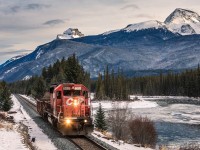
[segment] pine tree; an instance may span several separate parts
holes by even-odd
[[[40,77],[38,78],[37,76],[33,85],[32,90],[31,92],[34,97],[38,99],[42,98],[46,90],[45,88],[45,84],[42,78]]]
[[[105,131],[107,128],[105,118],[104,110],[102,108],[101,104],[99,104],[99,107],[97,111],[97,114],[96,114],[94,123],[96,128],[100,130]]]
[[[0,110],[2,110],[6,111],[10,110],[10,109],[12,106],[13,102],[12,102],[10,97],[11,95],[11,94],[5,82],[1,82],[0,85]]]

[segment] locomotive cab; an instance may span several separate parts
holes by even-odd
[[[63,134],[68,135],[86,134],[92,130],[93,130],[93,128],[90,109],[90,105],[89,90],[83,85],[81,84],[65,83],[63,84],[57,85],[59,86],[53,85],[50,89],[50,107],[51,107],[48,113],[49,120],[51,120],[50,122],[60,130]]]

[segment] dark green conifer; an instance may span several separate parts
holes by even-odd
[[[6,82],[1,82],[0,85],[0,110],[6,111],[10,110],[13,104],[12,100],[11,99],[11,95],[10,91],[7,86]]]
[[[108,130],[107,129],[107,125],[106,124],[104,110],[102,108],[101,104],[99,104],[99,107],[96,114],[94,123],[96,128],[102,131]]]

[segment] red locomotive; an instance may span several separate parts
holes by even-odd
[[[66,83],[65,83],[57,85],[53,85],[50,87],[49,98],[43,98],[42,100],[38,100],[37,103],[37,110],[40,115],[45,119],[47,120],[55,127],[64,135],[84,135],[91,131],[93,128],[91,114],[90,100],[89,95],[89,91],[84,85],[80,84]]]

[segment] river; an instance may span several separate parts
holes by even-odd
[[[131,109],[132,113],[136,115],[145,117],[146,116],[151,119],[155,122],[155,126],[158,134],[158,139],[157,144],[160,145],[182,145],[186,143],[200,143],[200,107],[199,105],[189,104],[177,104],[179,103],[173,104],[167,103],[168,99],[163,100],[163,98],[161,103],[159,100],[155,100],[159,105],[158,107],[152,108],[147,108]]]

